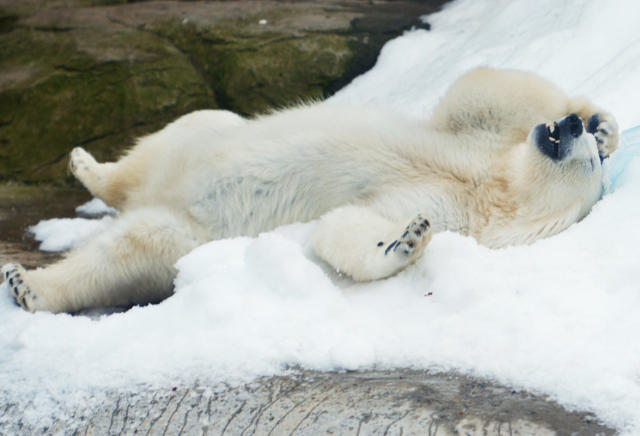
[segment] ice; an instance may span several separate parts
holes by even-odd
[[[428,115],[449,84],[463,72],[477,65],[525,69],[543,74],[571,94],[586,94],[615,114],[624,130],[623,146],[609,162],[610,190],[586,218],[559,235],[529,245],[490,251],[469,238],[452,233],[435,234],[421,261],[391,279],[356,285],[321,264],[311,253],[308,238],[316,222],[283,227],[258,237],[213,241],[198,248],[177,262],[176,294],[162,303],[106,315],[79,316],[26,313],[14,305],[4,284],[0,293],[0,385],[11,398],[37,405],[23,419],[44,423],[60,405],[94,401],[103,388],[131,389],[197,379],[233,383],[264,375],[284,373],[292,366],[322,370],[407,367],[446,371],[454,370],[548,395],[567,407],[592,412],[627,435],[640,434],[640,256],[637,249],[640,244],[640,136],[634,126],[640,124],[640,37],[637,22],[640,4],[632,1],[567,1],[457,0],[428,19],[433,31],[411,31],[385,45],[376,66],[331,99],[329,104],[356,103],[391,106],[417,117]],[[33,228],[44,246],[60,249],[75,244],[108,223],[108,217],[98,221],[48,221]]]

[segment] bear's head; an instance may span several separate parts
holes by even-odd
[[[576,200],[585,204],[582,208],[585,214],[600,196],[602,188],[602,161],[594,135],[587,132],[580,117],[575,114],[570,114],[557,121],[536,125],[529,134],[525,147],[527,151],[527,159],[531,161],[525,172],[535,188],[541,192],[548,192],[553,199],[550,203],[559,208],[564,204],[572,203]]]
[[[488,246],[497,247],[508,245],[527,243],[558,233],[584,217],[601,196],[603,171],[595,137],[586,131],[581,119],[576,114],[571,114],[557,121],[536,125],[530,132],[525,142],[508,147],[497,165],[493,166],[487,187],[490,201],[488,224],[481,232],[481,241]]]

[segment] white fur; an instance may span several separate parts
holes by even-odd
[[[317,254],[332,266],[360,281],[391,276],[417,259],[434,231],[451,230],[474,236],[480,242],[491,247],[525,243],[557,233],[583,217],[600,196],[601,171],[598,150],[606,155],[616,149],[618,135],[614,118],[582,99],[571,99],[552,84],[532,74],[481,68],[466,74],[454,84],[428,121],[416,121],[388,111],[321,104],[302,106],[247,121],[226,111],[201,111],[186,115],[155,134],[145,137],[117,163],[99,164],[81,148],[72,151],[70,168],[92,193],[122,211],[112,228],[55,265],[30,273],[13,264],[2,269],[18,302],[29,310],[71,311],[89,307],[161,300],[171,293],[174,261],[197,245],[213,239],[256,234],[284,224],[321,218],[313,242]],[[532,131],[535,125],[561,119],[574,111],[585,121],[594,113],[599,113],[604,127],[595,135],[584,133],[571,142],[571,151],[561,162],[551,159],[536,147]]]

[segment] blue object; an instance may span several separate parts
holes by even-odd
[[[613,153],[609,159],[609,166],[608,171],[610,192],[611,191],[615,190],[618,179],[624,171],[631,160],[635,157],[640,155],[640,125],[623,131],[621,135],[620,147]]]

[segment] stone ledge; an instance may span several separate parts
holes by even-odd
[[[201,384],[169,386],[165,389],[134,393],[107,392],[98,406],[70,409],[60,401],[52,412],[53,424],[45,427],[24,421],[19,405],[3,394],[0,404],[3,415],[0,422],[7,434],[74,434],[97,435],[115,434],[256,435],[285,434],[308,435],[406,435],[427,434],[432,436],[471,435],[611,435],[614,431],[599,424],[592,415],[570,412],[545,399],[488,382],[454,374],[435,374],[412,370],[346,372],[342,373],[299,372],[292,376],[263,378],[242,386],[222,389]]]

